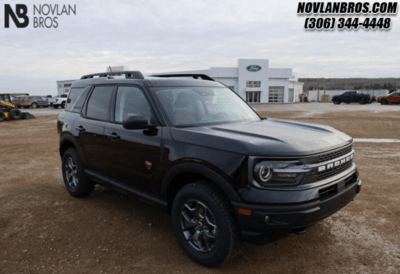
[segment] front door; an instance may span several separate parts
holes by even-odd
[[[107,165],[104,171],[107,175],[119,181],[130,185],[145,191],[151,191],[152,187],[152,183],[155,179],[155,172],[159,169],[160,159],[161,127],[151,133],[147,130],[128,130],[123,127],[122,122],[129,114],[140,113],[147,117],[150,122],[152,115],[151,108],[143,92],[139,87],[129,86],[119,86],[117,90],[114,112],[114,121],[106,124],[105,133],[107,137],[104,145],[105,157]]]

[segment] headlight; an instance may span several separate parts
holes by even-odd
[[[258,173],[258,176],[261,181],[265,183],[266,182],[270,180],[272,176],[272,167],[267,164],[263,165],[260,165]]]
[[[253,176],[254,178],[253,185],[259,187],[277,185],[296,185],[301,183],[310,169],[299,161],[263,161],[258,163],[254,167]]]

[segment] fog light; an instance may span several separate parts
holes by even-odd
[[[265,216],[265,223],[268,223],[269,221],[269,216]]]

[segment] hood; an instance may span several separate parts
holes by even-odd
[[[291,121],[279,119],[268,119],[243,123],[239,123],[183,128],[171,128],[171,135],[174,140],[195,145],[253,156],[268,156],[275,157],[306,156],[330,150],[351,143],[353,138],[333,128],[328,126]]]

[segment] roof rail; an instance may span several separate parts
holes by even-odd
[[[114,72],[107,72],[91,74],[85,75],[80,78],[83,79],[90,79],[94,77],[94,76],[105,77],[111,77],[114,75],[118,75],[125,74],[125,78],[128,79],[145,79],[140,71],[116,71]]]
[[[207,75],[203,74],[153,74],[155,75],[150,75],[150,77],[162,77],[166,78],[183,77],[193,77],[195,79],[201,78],[203,80],[215,81],[215,80]]]

